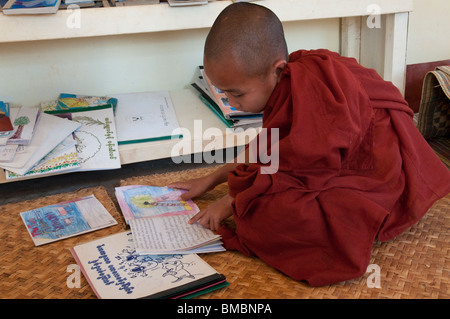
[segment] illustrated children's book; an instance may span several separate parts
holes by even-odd
[[[121,232],[104,238],[78,245],[72,248],[71,252],[85,277],[98,298],[105,299],[133,299],[146,298],[161,299],[188,298],[214,290],[228,285],[224,276],[220,274],[196,254],[182,255],[177,254],[165,255],[137,255],[131,232]]]
[[[193,200],[183,201],[178,198],[185,191],[171,188],[141,185],[132,185],[116,188],[116,196],[125,219],[131,228],[137,253],[142,254],[161,254],[178,253],[182,254],[215,252],[224,250],[219,236],[198,224],[188,224],[188,220],[200,210]]]
[[[82,125],[74,133],[77,143],[77,150],[80,166],[80,171],[84,171],[110,169],[116,169],[121,167],[120,157],[118,148],[115,121],[112,106],[108,105],[90,108],[90,110],[85,109],[68,111],[64,110],[52,111],[45,112],[66,118]]]
[[[27,211],[20,214],[23,221],[35,245],[37,246],[49,243],[114,225],[118,223],[100,202],[96,199],[94,195],[89,196]]]
[[[166,187],[162,187],[142,185],[132,185],[130,186],[117,187],[115,190],[117,199],[124,217],[127,223],[131,219],[182,214],[195,214],[199,212],[198,206],[191,200],[183,201],[179,200],[180,195],[187,191]]]

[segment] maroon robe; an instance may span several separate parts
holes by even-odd
[[[270,133],[272,128],[279,128],[279,167],[275,174],[262,174],[261,163],[238,166],[228,177],[229,191],[233,199],[233,214],[237,230],[222,226],[219,230],[227,249],[238,250],[247,255],[256,255],[268,264],[296,280],[304,280],[313,286],[326,285],[362,276],[366,271],[375,237],[382,241],[391,240],[418,221],[434,203],[450,192],[450,174],[415,127],[412,117],[413,113],[395,86],[385,81],[373,70],[362,67],[354,60],[326,50],[302,51],[292,53],[279,83],[272,94],[264,111],[263,126]]]

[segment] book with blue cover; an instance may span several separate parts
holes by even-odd
[[[23,212],[20,215],[35,245],[38,246],[92,231],[118,224],[117,222],[101,203],[96,199],[94,195],[89,196],[80,198]]]
[[[9,0],[3,7],[3,13],[6,15],[31,14],[46,14],[55,13],[58,11],[61,1],[62,0]]]

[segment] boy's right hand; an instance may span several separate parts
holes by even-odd
[[[189,180],[177,182],[167,185],[168,187],[182,189],[183,189],[188,191],[180,196],[180,200],[188,200],[200,196],[214,187],[209,180],[208,176],[197,178]]]

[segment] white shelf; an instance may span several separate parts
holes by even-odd
[[[188,155],[214,149],[216,150],[246,145],[249,139],[257,134],[257,129],[251,129],[245,132],[241,130],[235,133],[230,129],[198,98],[198,94],[192,89],[184,89],[186,90],[171,91],[170,93],[177,117],[181,128],[185,129],[189,134],[185,134],[182,139],[172,139],[149,142],[119,145],[119,149],[121,164],[124,165],[139,162],[172,157],[172,149],[182,150],[181,155]],[[16,182],[21,180],[6,180],[3,169],[0,169],[0,183]],[[213,137],[209,136],[208,133],[218,133]]]
[[[30,15],[10,16],[0,15],[0,43],[24,41],[46,40],[102,36],[154,32],[204,28],[210,27],[217,16],[232,1],[215,1],[202,6],[184,7],[171,7],[166,3],[154,5],[104,8],[89,8],[77,10],[59,10],[56,14],[44,15]],[[282,22],[306,20],[362,16],[370,14],[368,10],[369,6],[377,5],[380,10],[379,14],[386,14],[412,11],[413,5],[412,0],[273,0],[254,1],[268,7],[276,13]]]
[[[403,93],[405,79],[408,20],[409,12],[413,10],[413,0],[263,0],[254,2],[268,7],[284,22],[307,20],[341,18],[340,42],[342,55],[355,57],[363,66],[375,68],[384,79],[392,81]],[[23,41],[70,39],[156,32],[209,28],[217,16],[232,1],[216,1],[200,6],[171,8],[165,3],[157,5],[103,8],[90,8],[73,11],[59,10],[57,14],[41,15],[6,16],[0,13],[0,43],[4,46],[20,46]],[[245,133],[234,134],[202,103],[191,89],[170,92],[172,97],[181,127],[186,128],[193,136],[184,137],[182,141],[187,154],[197,153],[199,149],[204,151],[244,145],[247,140]],[[132,163],[171,157],[172,149],[179,144],[181,140],[164,140],[145,143],[123,145],[119,147],[122,164]],[[375,14],[380,15],[382,23],[380,28],[372,28],[366,24],[366,16]],[[220,137],[213,142],[201,135],[209,128],[220,128]],[[202,120],[202,129],[199,135],[194,126],[194,120]],[[0,170],[0,183],[7,182]],[[84,48],[84,54],[89,55],[89,48]],[[168,47],[167,52],[173,49]]]

